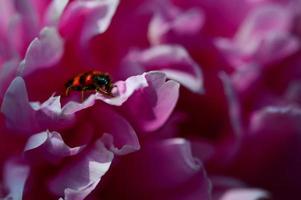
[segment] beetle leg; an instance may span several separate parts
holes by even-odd
[[[67,87],[65,93],[66,96],[69,96],[69,94],[71,87]]]
[[[107,96],[114,97],[113,95],[105,90],[101,89],[103,88],[97,87],[96,90],[96,92],[98,92],[102,94]]]
[[[81,90],[81,102],[85,101],[84,100],[84,90]]]

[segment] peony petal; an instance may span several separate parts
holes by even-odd
[[[2,100],[4,96],[4,94],[12,80],[15,78],[17,71],[18,67],[19,59],[13,59],[3,64],[0,68],[0,105],[2,102]],[[1,62],[0,64],[1,66]]]
[[[31,107],[30,107],[27,93],[26,88],[24,81],[21,77],[16,77],[12,82],[6,92],[1,106],[1,111],[5,116],[7,125],[9,128],[23,132],[29,132],[32,130],[36,129],[38,125],[36,124],[34,113]]]
[[[291,31],[293,14],[291,10],[276,4],[267,4],[267,5],[259,7],[249,14],[241,26],[233,39],[233,40],[222,38],[217,38],[215,42],[218,48],[222,50],[233,65],[237,67],[243,64],[252,64],[252,62],[258,62],[262,64],[266,64],[283,58],[297,51],[300,47],[298,39],[290,33]]]
[[[46,13],[45,14],[45,24],[49,26],[57,26],[59,22],[59,20],[63,12],[69,1],[70,0],[53,0],[47,9]]]
[[[204,13],[201,12],[201,10],[194,8],[186,11],[182,11],[176,7],[170,4],[166,4],[164,12],[157,12],[152,18],[149,25],[148,33],[148,37],[152,45],[157,45],[163,42],[165,38],[168,33],[175,33],[181,35],[187,35],[187,36],[198,33],[201,29],[204,23]]]
[[[257,40],[261,37],[265,37],[274,32],[287,32],[290,30],[292,18],[292,14],[290,10],[286,8],[276,4],[269,4],[265,6],[260,6],[252,12],[247,17],[240,28],[235,38],[240,44],[251,44]],[[246,47],[249,48],[251,47]]]
[[[80,41],[82,45],[87,43],[91,38],[106,31],[109,25],[117,7],[119,3],[119,0],[92,0],[90,1],[74,1],[69,4],[63,14],[60,23],[60,30],[64,37],[72,37],[80,32]]]
[[[59,196],[65,196],[64,200],[65,199],[76,199],[80,200],[85,198],[96,186],[100,181],[102,177],[108,170],[111,164],[113,157],[113,153],[109,151],[105,148],[104,144],[99,141],[97,141],[92,149],[91,149],[83,155],[82,155],[80,159],[70,163],[60,170],[60,172],[50,181],[49,186],[51,191],[55,194]]]
[[[147,131],[152,131],[156,130],[162,126],[166,122],[176,105],[179,95],[179,84],[172,80],[166,81],[166,75],[160,72],[151,72],[145,75],[145,77],[149,86],[140,91],[136,92],[126,103],[124,109],[128,116],[140,130]]]
[[[98,198],[104,196],[110,199],[162,199],[185,200],[206,199],[210,199],[210,184],[203,167],[201,163],[196,160],[192,157],[189,144],[186,140],[174,138],[162,141],[145,144],[140,151],[129,155],[119,160],[118,164],[112,166],[110,173],[105,181],[104,181]]]
[[[22,199],[25,185],[25,183],[29,174],[29,167],[26,165],[16,160],[11,160],[6,163],[6,164],[4,168],[3,180],[9,192],[5,199],[10,199],[17,200]]]
[[[91,106],[95,104],[95,100],[101,100],[108,104],[117,106],[121,106],[135,91],[148,86],[148,85],[147,81],[145,77],[146,73],[143,73],[145,74],[130,77],[126,80],[124,81],[120,81],[114,84],[118,87],[117,88],[118,91],[112,95],[116,95],[116,97],[109,98],[101,94],[97,93],[89,96],[84,102],[80,103],[72,101],[67,103],[62,109],[62,112],[67,115],[73,114],[78,111]]]
[[[83,148],[83,146],[81,147],[76,147],[72,148],[65,144],[60,134],[56,132],[52,132],[46,131],[31,136],[28,140],[24,150],[25,152],[26,157],[32,161],[33,162],[39,163],[46,160],[52,164],[56,164],[60,162],[64,157],[75,155],[79,153]]]
[[[227,98],[229,106],[229,118],[230,118],[233,130],[236,136],[239,137],[241,136],[242,130],[241,114],[240,107],[236,93],[233,87],[233,85],[231,81],[229,76],[224,72],[220,72],[219,75],[219,76],[223,83],[225,94]]]
[[[112,110],[112,108],[104,106],[100,107],[101,106],[96,106],[94,110],[92,111],[93,117],[96,121],[98,123],[102,125],[100,129],[101,132],[104,133],[101,138],[101,140],[105,145],[107,149],[118,155],[122,155],[127,154],[140,149],[140,145],[136,133],[130,124],[120,115]]]
[[[194,92],[203,93],[204,91],[203,84],[203,80],[201,70],[199,65],[193,61],[184,48],[180,46],[163,45],[159,45],[140,52],[138,51],[131,52],[126,59],[129,65],[138,65],[142,67],[145,71],[154,70],[159,70],[165,73],[168,78],[178,81],[186,87]]]
[[[51,67],[58,62],[61,58],[63,54],[64,50],[64,43],[62,39],[56,29],[52,27],[45,27],[40,33],[39,37],[34,39],[31,43],[27,50],[25,57],[25,59],[21,62],[20,66],[20,70],[23,76],[25,76],[29,74],[38,69]]]
[[[280,107],[272,106],[266,107],[254,113],[251,117],[250,129],[251,129],[252,134],[265,132],[265,134],[272,134],[274,138],[278,132],[280,137],[284,136],[287,134],[293,134],[297,131],[301,131],[301,126],[300,122],[301,118],[301,109],[295,106],[291,106],[287,105],[289,106],[284,106]],[[281,134],[286,133],[283,135]]]
[[[236,189],[232,189],[227,191],[219,200],[256,200],[267,199],[269,198],[269,194],[265,191],[260,189],[244,189],[238,188]]]
[[[1,112],[5,115],[7,126],[12,129],[18,131],[29,134],[39,132],[48,128],[69,127],[74,121],[72,116],[63,114],[59,103],[60,99],[59,97],[50,97],[47,101],[42,104],[38,103],[39,102],[31,103],[29,102],[25,84],[24,80],[20,77],[16,77],[12,82],[9,87],[4,96],[3,102],[1,106]]]

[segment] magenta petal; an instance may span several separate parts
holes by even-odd
[[[166,81],[166,77],[164,73],[160,72],[149,72],[145,77],[147,81],[149,86],[140,91],[136,93],[129,99],[125,105],[125,111],[131,120],[132,119],[139,128],[144,131],[153,131],[161,127],[166,121],[169,117],[173,110],[177,102],[179,95],[179,84],[172,80]]]
[[[81,44],[86,44],[92,37],[102,33],[107,30],[112,18],[119,3],[119,0],[105,0],[101,1],[97,0],[93,0],[89,1],[74,1],[69,4],[63,14],[60,23],[60,30],[65,37],[72,37],[76,34],[80,33],[80,40]]]
[[[153,70],[159,70],[165,73],[168,78],[172,79],[177,81],[192,91],[201,93],[204,91],[203,84],[203,79],[200,67],[197,63],[195,63],[184,48],[180,46],[162,45],[158,45],[143,51],[139,51],[131,52],[128,56],[126,61],[133,65],[137,65],[141,67],[146,71]]]
[[[29,167],[22,163],[15,160],[9,160],[4,167],[4,172],[3,177],[4,183],[9,192],[5,199],[10,199],[17,200],[22,199],[26,180],[27,180],[29,173]]]
[[[27,50],[25,57],[25,59],[21,62],[20,67],[23,76],[27,75],[31,73],[36,70],[43,68],[47,68],[52,66],[58,62],[61,58],[63,54],[64,50],[64,42],[55,28],[51,28],[45,27],[40,33],[39,37],[34,39],[31,43]]]
[[[106,148],[110,150],[114,153],[118,155],[122,155],[127,154],[140,149],[140,145],[136,133],[132,127],[127,121],[127,120],[120,115],[116,112],[114,112],[111,108],[103,106],[101,107],[97,106],[93,111],[93,117],[98,123],[102,125],[101,131],[104,133],[101,138],[101,141],[105,144]],[[105,117],[99,117],[103,114],[105,114]]]
[[[143,145],[141,150],[122,158],[116,165],[112,166],[110,173],[107,178],[100,193],[98,198],[104,196],[110,199],[143,199],[147,200],[156,199],[161,200],[165,199],[176,200],[185,200],[210,199],[211,187],[202,164],[191,155],[190,145],[186,140],[175,138],[157,142],[147,143]]]
[[[82,149],[82,147],[76,147],[72,148],[65,144],[60,134],[56,132],[52,132],[46,131],[31,136],[28,140],[24,150],[26,155],[31,161],[36,162],[47,161],[53,164],[55,164],[62,160],[64,157],[78,154]]]
[[[254,113],[251,118],[250,129],[253,134],[263,134],[267,136],[273,136],[276,140],[276,136],[281,137],[286,137],[291,135],[289,134],[294,134],[298,131],[301,130],[301,126],[300,122],[301,118],[301,109],[295,106],[272,106],[266,107]]]
[[[81,158],[70,163],[61,169],[59,173],[50,181],[49,186],[51,191],[55,194],[62,197],[65,196],[65,199],[84,199],[96,186],[100,181],[103,175],[106,173],[110,166],[113,158],[113,153],[107,150],[102,142],[97,141],[93,147],[87,152],[82,155]]]

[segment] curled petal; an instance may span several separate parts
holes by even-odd
[[[179,95],[179,84],[172,80],[166,81],[166,75],[160,72],[152,72],[145,75],[145,77],[149,86],[135,93],[126,103],[124,108],[126,113],[139,129],[145,131],[153,131],[161,127],[166,121],[169,117],[173,110],[177,102]]]
[[[115,97],[109,98],[106,97],[101,94],[97,93],[89,96],[83,103],[80,103],[72,101],[68,103],[62,108],[62,112],[65,114],[72,114],[78,111],[91,106],[95,104],[95,100],[101,100],[110,105],[119,106],[120,106],[125,102],[126,102],[129,97],[136,91],[143,88],[148,86],[147,79],[146,81],[145,75],[148,73],[143,73],[145,74],[129,77],[127,80],[123,81],[119,81],[115,84],[117,87],[117,91],[113,91],[113,95],[115,95]]]
[[[93,0],[89,1],[74,1],[69,4],[64,12],[60,21],[60,30],[64,37],[72,37],[80,32],[80,40],[81,44],[86,44],[92,37],[102,33],[106,31],[109,25],[117,7],[119,3],[119,0]]]
[[[301,131],[301,124],[299,123],[301,119],[301,109],[297,107],[293,106],[283,106],[279,107],[273,106],[268,106],[270,107],[265,107],[265,108],[254,113],[251,118],[251,122],[250,126],[251,132],[256,133],[261,133],[265,132],[266,135],[272,134],[274,138],[278,132],[279,133],[278,137],[282,137],[289,136],[289,134],[293,134],[297,131]]]
[[[8,127],[14,130],[26,133],[30,133],[39,132],[48,128],[63,127],[69,126],[73,121],[73,116],[64,115],[61,111],[61,109],[59,97],[50,97],[47,101],[42,104],[38,103],[29,103],[28,96],[24,80],[20,77],[16,77],[12,82],[6,92],[4,96],[3,102],[1,106],[1,111],[5,116]]]
[[[99,195],[103,195],[112,199],[170,199],[177,200],[210,199],[210,184],[203,167],[201,163],[196,160],[192,157],[189,143],[182,139],[175,138],[157,142],[152,142],[144,145],[140,151],[129,155],[120,160],[116,166],[112,166],[108,181],[104,183],[103,190]],[[148,181],[141,181],[141,176],[142,178]]]
[[[163,45],[158,45],[143,51],[139,51],[131,52],[128,56],[126,60],[130,65],[138,65],[146,71],[153,70],[159,70],[165,73],[168,78],[175,80],[194,92],[202,93],[204,91],[203,84],[203,80],[201,70],[199,64],[195,63],[183,47],[179,46]]]
[[[62,39],[56,29],[52,27],[47,27],[43,29],[42,29],[40,33],[39,37],[34,39],[29,46],[26,53],[25,58],[21,63],[20,66],[20,70],[23,76],[25,76],[41,68],[47,68],[52,66],[58,62],[61,58],[63,54],[64,50],[64,46],[63,48],[64,43]]]
[[[127,154],[140,149],[140,145],[136,133],[130,124],[120,115],[112,110],[111,108],[103,106],[101,107],[97,106],[93,111],[93,118],[100,124],[102,124],[101,130],[104,134],[102,135],[101,140],[104,143],[108,150],[111,150],[114,154],[121,155]]]
[[[6,92],[1,106],[1,112],[5,115],[7,126],[10,128],[24,132],[28,132],[34,129],[36,129],[37,125],[35,120],[34,113],[29,103],[28,97],[25,84],[23,79],[20,77],[16,77],[12,82]]]
[[[52,132],[46,131],[44,132],[38,133],[34,135],[33,135],[29,138],[25,147],[25,155],[30,159],[39,162],[46,160],[53,164],[55,164],[62,160],[64,157],[78,154],[82,149],[82,147],[76,147],[72,148],[65,144],[60,134],[56,132]]]
[[[111,164],[113,157],[113,153],[107,150],[102,142],[97,141],[93,147],[87,152],[82,155],[81,158],[70,163],[61,169],[57,175],[50,180],[49,186],[50,190],[55,194],[62,197],[64,196],[64,199],[84,199],[96,186],[100,181],[102,177],[108,170]]]

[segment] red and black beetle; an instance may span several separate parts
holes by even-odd
[[[88,72],[82,73],[77,75],[65,83],[66,92],[66,96],[68,96],[70,92],[70,90],[76,91],[80,91],[82,100],[83,100],[85,90],[86,91],[95,91],[107,96],[113,97],[112,90],[112,88],[116,86],[114,85],[113,85],[109,74],[94,70]]]

